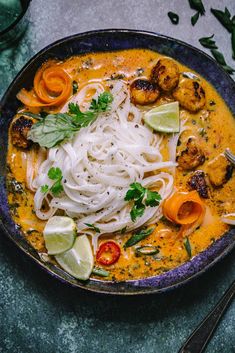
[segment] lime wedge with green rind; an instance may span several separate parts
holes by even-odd
[[[43,234],[45,242],[46,247],[49,255],[54,255],[62,253],[66,251],[72,247],[74,243],[76,235],[76,225],[72,218],[60,216],[52,216],[48,221],[44,229]]]
[[[150,110],[144,114],[144,122],[156,131],[160,132],[169,133],[174,133],[179,132],[180,128],[179,109],[179,103],[177,102],[172,102],[170,103],[164,104],[154,108]]]
[[[94,266],[94,260],[91,246],[88,238],[85,234],[81,236],[78,236],[72,248],[62,254],[56,255],[55,258],[61,267],[67,272],[74,277],[81,280],[86,280],[89,278]]]

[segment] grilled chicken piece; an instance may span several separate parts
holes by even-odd
[[[205,160],[205,156],[199,145],[195,140],[194,138],[189,138],[187,142],[186,149],[181,152],[181,153],[176,159],[180,168],[184,170],[192,170],[203,164]]]
[[[163,59],[158,60],[157,64],[153,67],[151,74],[151,80],[157,84],[164,91],[170,91],[174,89],[178,84],[180,75],[178,65],[172,60],[167,58],[163,58]]]
[[[135,104],[143,105],[147,105],[155,102],[158,98],[160,94],[156,84],[144,79],[137,79],[131,84],[130,89],[131,97],[131,101]]]
[[[173,97],[179,102],[182,107],[190,111],[191,112],[196,112],[203,108],[205,104],[206,101],[205,96],[205,92],[203,88],[198,82],[198,81],[190,79],[183,79],[179,84],[177,88],[173,91]]]
[[[33,124],[33,120],[31,118],[23,116],[21,116],[15,120],[12,124],[11,129],[11,133],[12,143],[14,146],[26,149],[30,146],[32,142],[28,140],[27,139],[28,132],[29,132]]]
[[[225,183],[231,178],[233,170],[233,167],[223,154],[221,154],[216,157],[210,162],[209,162],[207,167],[207,171],[211,184],[215,187],[219,187],[223,185]]]
[[[207,198],[209,197],[208,192],[208,186],[206,181],[206,177],[204,172],[200,170],[198,170],[193,173],[188,182],[188,187],[189,185],[190,189],[196,190],[202,198]]]

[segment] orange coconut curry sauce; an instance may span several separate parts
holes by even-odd
[[[231,213],[235,211],[235,174],[231,174],[220,186],[207,181],[207,197],[202,199],[206,207],[206,213],[203,222],[186,238],[189,244],[185,246],[185,238],[179,236],[180,226],[174,224],[164,217],[156,224],[150,226],[155,228],[149,236],[133,246],[125,249],[123,246],[132,234],[115,234],[100,237],[99,242],[112,239],[120,245],[121,253],[120,258],[115,264],[105,267],[110,273],[106,280],[128,280],[157,275],[172,269],[189,260],[190,256],[194,256],[203,251],[226,232],[231,227],[222,222],[220,218],[223,213]],[[204,160],[199,167],[191,169],[176,167],[175,176],[175,188],[181,191],[190,191],[189,181],[196,169],[204,172],[205,177],[210,171],[210,163],[228,148],[235,154],[235,121],[225,103],[212,86],[195,72],[206,93],[206,104],[202,109],[195,113],[185,110],[181,111],[181,118],[186,121],[187,128],[180,136],[177,148],[177,156],[181,155],[189,138],[194,138],[200,146],[204,154]],[[96,53],[73,57],[60,64],[77,84],[78,88],[90,80],[115,80],[119,79],[130,82],[137,78],[148,78],[152,68],[162,56],[156,52],[140,49],[106,53]],[[38,219],[34,211],[33,192],[26,187],[26,167],[29,150],[23,150],[13,146],[9,137],[8,163],[9,171],[8,177],[9,203],[14,221],[18,224],[27,240],[39,253],[46,253],[42,232],[46,222]],[[136,254],[136,248],[145,245],[155,246],[159,251],[153,256]],[[172,101],[171,97],[162,93],[160,98],[150,106],[152,107]],[[166,161],[169,157],[166,146],[169,136],[165,133],[161,151]],[[181,73],[193,71],[177,62]],[[185,248],[190,244],[190,252]],[[35,107],[34,112],[38,112]],[[218,173],[215,168],[214,173]]]

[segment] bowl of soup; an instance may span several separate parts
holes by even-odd
[[[1,102],[1,177],[0,181],[1,205],[1,228],[21,249],[51,275],[74,286],[97,292],[119,294],[141,294],[165,291],[183,284],[206,270],[223,257],[234,247],[235,177],[232,165],[224,152],[228,148],[235,154],[234,82],[214,60],[199,50],[177,40],[153,33],[128,30],[103,30],[74,35],[58,41],[39,52],[22,70],[11,84]]]

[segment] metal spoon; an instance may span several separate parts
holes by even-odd
[[[229,288],[222,297],[214,308],[199,325],[187,340],[181,348],[178,353],[202,353],[207,345],[211,337],[221,318],[225,311],[228,307],[235,295],[235,280]]]

